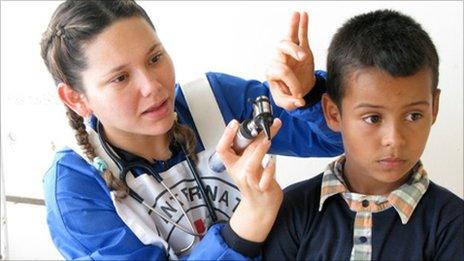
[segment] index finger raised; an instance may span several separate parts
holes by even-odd
[[[295,12],[292,14],[288,36],[289,40],[297,44],[299,44],[298,32],[300,20],[300,14],[299,12]]]

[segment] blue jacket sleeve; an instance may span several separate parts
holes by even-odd
[[[195,248],[190,256],[186,257],[185,260],[259,260],[262,258],[259,256],[254,259],[251,259],[240,254],[229,247],[222,237],[220,232],[224,228],[224,224],[216,224],[211,227],[208,232],[205,236]]]
[[[57,159],[44,177],[45,200],[47,209],[47,220],[53,242],[64,257],[68,260],[74,259],[97,260],[161,260],[166,259],[166,253],[161,246],[143,244],[118,216],[111,200],[108,188],[96,170],[90,167],[80,156],[69,150],[58,154]]]
[[[69,260],[167,260],[168,256],[163,246],[143,244],[117,214],[110,196],[109,190],[104,181],[95,169],[87,164],[81,157],[71,150],[66,150],[58,153],[55,161],[44,177],[45,200],[47,209],[47,221],[53,242],[64,257]],[[223,224],[218,224],[211,227],[206,235],[195,247],[190,255],[181,258],[187,260],[244,260],[249,259],[235,251],[227,245],[220,233],[224,226]]]
[[[267,83],[262,83],[255,80],[246,80],[225,74],[209,72],[207,76],[226,124],[233,119],[237,119],[240,122],[251,117],[252,113],[252,106],[246,101],[250,98],[254,99],[260,95],[266,95],[270,97],[274,116],[280,118],[283,124],[279,132],[273,139],[270,153],[289,156],[312,157],[329,157],[338,155],[343,153],[343,146],[340,134],[332,131],[327,125],[323,115],[320,101],[311,106],[289,112],[277,106],[273,100]],[[325,73],[317,70],[316,75],[324,79]]]

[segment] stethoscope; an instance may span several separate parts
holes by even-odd
[[[195,232],[194,226],[178,199],[165,183],[157,171],[149,164],[141,160],[126,162],[120,159],[110,147],[105,140],[104,133],[102,129],[103,127],[100,121],[97,119],[96,126],[96,130],[103,148],[108,155],[116,164],[120,171],[118,176],[120,180],[126,184],[130,196],[156,215],[180,230],[194,237],[188,246],[180,250],[177,254],[182,254],[189,250],[194,244],[197,237],[201,237],[207,232],[200,234]],[[136,168],[140,168],[147,174],[152,176],[159,184],[161,184],[175,201],[182,213],[186,218],[189,224],[190,229],[186,228],[159,211],[155,209],[145,202],[144,198],[129,187],[126,181],[126,177],[129,172]],[[203,183],[197,172],[194,164],[186,152],[184,146],[179,144],[186,158],[187,164],[193,176],[206,205],[213,224],[217,222],[218,220],[211,201],[208,197]]]

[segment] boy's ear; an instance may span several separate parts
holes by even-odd
[[[84,118],[88,118],[93,113],[89,106],[86,97],[82,94],[72,88],[67,84],[61,82],[58,85],[57,90],[60,100],[75,112],[79,115]]]
[[[441,90],[437,88],[434,92],[433,95],[432,115],[432,125],[436,121],[439,109],[439,100],[441,92]]]
[[[341,117],[339,109],[337,106],[327,94],[323,94],[321,102],[322,107],[325,119],[330,129],[336,132],[340,132],[341,130]]]

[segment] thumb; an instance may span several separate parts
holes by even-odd
[[[295,98],[294,105],[297,107],[303,107],[306,103],[304,99],[305,98],[297,98],[296,100]]]

